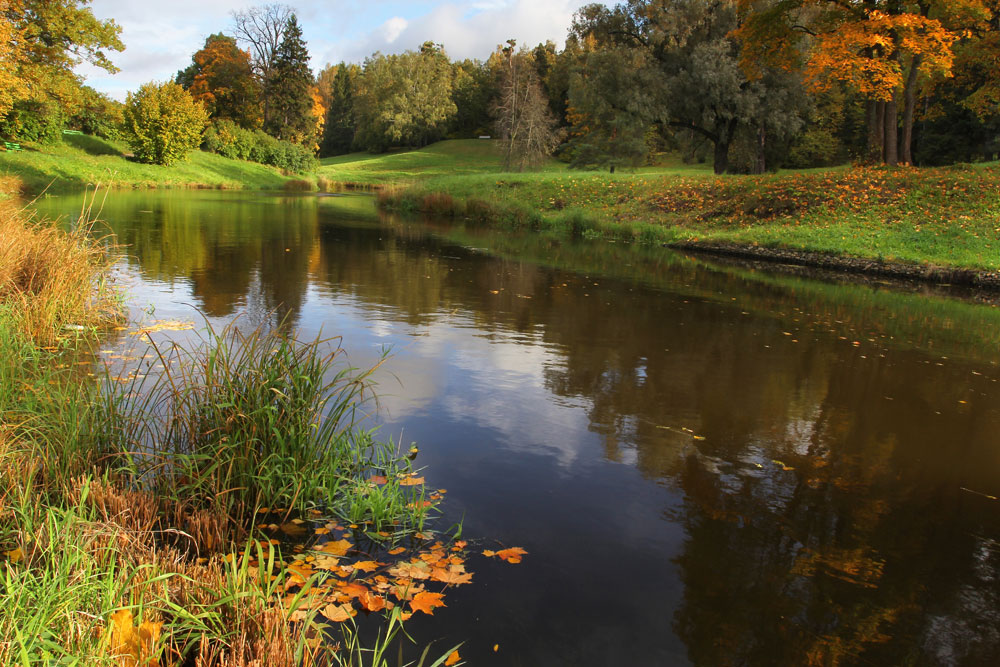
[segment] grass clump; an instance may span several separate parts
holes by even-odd
[[[419,529],[427,510],[395,483],[374,490],[367,479],[375,473],[393,481],[409,470],[391,443],[378,442],[371,431],[357,428],[373,395],[370,380],[375,368],[360,372],[343,362],[345,353],[335,340],[300,341],[281,328],[257,328],[247,332],[234,323],[217,332],[210,329],[202,345],[193,351],[177,347],[157,351],[165,370],[152,380],[137,380],[107,395],[105,449],[119,458],[118,469],[137,485],[145,485],[184,512],[228,519],[220,526],[248,526],[259,506],[278,506],[300,515],[310,509],[337,515],[357,523],[369,522],[375,531]]]
[[[70,232],[60,229],[51,221],[34,220],[12,199],[0,199],[0,306],[14,328],[28,337],[43,344],[49,344],[68,327],[79,330],[115,320],[121,313],[120,294],[109,277],[112,260],[107,243],[93,237],[94,227],[86,209],[80,217],[81,222]]]

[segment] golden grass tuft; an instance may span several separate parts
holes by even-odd
[[[62,230],[54,222],[36,219],[14,199],[1,199],[0,204],[0,308],[5,310],[18,331],[40,344],[50,343],[68,327],[94,327],[121,317],[120,297],[108,279],[111,259],[107,242],[93,236],[94,225],[85,209],[73,231]]]

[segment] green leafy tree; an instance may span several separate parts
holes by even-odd
[[[479,61],[467,59],[453,63],[453,73],[452,96],[456,110],[450,129],[452,135],[458,137],[474,137],[491,133],[492,119],[490,113],[491,103],[497,92],[496,80],[489,68]]]
[[[199,145],[209,117],[202,105],[198,103],[179,85],[173,82],[163,83],[146,83],[136,92],[128,95],[123,114],[126,137],[138,160],[154,164],[169,165],[183,158],[190,151]]]
[[[277,50],[264,87],[264,96],[268,99],[269,117],[265,119],[264,128],[269,134],[277,138],[311,146],[316,140],[317,123],[313,110],[314,77],[309,67],[309,54],[294,12],[289,17],[283,32],[283,38]]]
[[[324,156],[343,154],[349,152],[353,143],[356,130],[356,123],[354,113],[354,91],[361,71],[358,65],[341,63],[336,66],[329,66],[322,71],[319,78],[319,87],[327,113],[320,153]]]
[[[755,131],[770,127],[762,135],[764,140],[796,131],[801,121],[796,113],[789,113],[775,102],[779,97],[783,100],[791,99],[799,88],[792,77],[768,76],[748,77],[740,66],[741,43],[734,33],[740,23],[736,0],[676,0],[668,3],[651,0],[630,0],[612,8],[591,4],[577,14],[573,29],[580,40],[594,39],[600,47],[632,48],[642,52],[656,76],[649,80],[655,84],[649,89],[660,97],[655,117],[651,119],[667,127],[692,133],[713,144],[713,163],[716,174],[729,170],[729,151],[739,129],[751,126]]]
[[[447,56],[439,45],[427,41],[418,52],[408,51],[401,54],[388,55],[376,54],[366,60],[358,84],[355,102],[357,125],[356,146],[376,153],[394,146],[422,146],[442,138],[457,108],[452,98],[452,72]]]
[[[607,167],[612,174],[619,166],[637,166],[643,163],[648,155],[647,136],[654,113],[655,99],[648,91],[648,69],[643,61],[643,54],[637,50],[616,48],[589,52],[582,56],[570,79],[568,117],[572,125],[568,150],[571,156],[569,166],[577,168]]]

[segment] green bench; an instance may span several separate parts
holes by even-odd
[[[8,151],[21,151],[23,150],[19,144],[10,142],[4,141],[4,148]]]

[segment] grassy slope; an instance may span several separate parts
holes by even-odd
[[[1000,271],[1000,166],[984,165],[928,169],[843,168],[790,172],[761,176],[715,176],[704,167],[668,164],[627,173],[577,172],[552,164],[537,172],[522,174],[500,173],[499,155],[488,156],[488,143],[475,153],[467,142],[443,142],[420,151],[374,157],[344,156],[327,162],[325,169],[341,174],[357,174],[374,183],[407,180],[406,186],[385,192],[383,201],[395,207],[481,219],[513,226],[526,225],[609,238],[655,243],[695,241],[781,247],[883,260]]]
[[[82,189],[88,184],[100,183],[117,187],[201,186],[234,188],[267,189],[282,188],[287,179],[277,169],[254,163],[228,159],[218,155],[196,151],[191,153],[185,161],[168,167],[136,163],[123,157],[124,146],[86,135],[66,135],[64,143],[53,145],[26,145],[23,152],[0,152],[0,176],[14,175],[20,178],[30,192],[37,193],[48,187],[50,191],[69,191]]]

